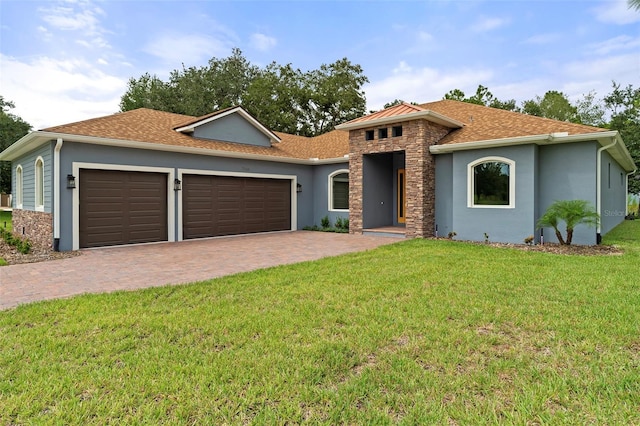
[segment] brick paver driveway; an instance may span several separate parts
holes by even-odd
[[[54,261],[0,267],[0,309],[6,309],[25,303],[42,300],[67,297],[85,293],[95,293],[134,289],[199,281],[230,274],[283,264],[293,263],[346,253],[371,249],[381,245],[397,242],[396,238],[301,231],[297,231],[178,242],[85,250],[80,256]]]

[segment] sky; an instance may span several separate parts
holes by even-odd
[[[482,84],[501,100],[514,99],[519,103],[553,90],[562,91],[574,102],[593,90],[600,99],[611,92],[612,82],[640,86],[640,12],[629,9],[626,0],[559,1],[547,0],[474,1],[470,0],[408,1],[211,1],[79,0],[57,1],[0,0],[0,95],[17,106],[11,111],[38,129],[116,113],[130,77],[137,78],[147,72],[165,80],[173,69],[205,65],[211,57],[224,58],[237,46],[252,64],[263,66],[273,61],[306,71],[346,58],[362,67],[369,81],[364,87],[368,110],[376,110],[395,99],[421,103],[438,100],[452,89],[461,89],[469,96]]]

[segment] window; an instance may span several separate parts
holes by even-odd
[[[368,141],[373,140],[374,138],[374,130],[368,130],[366,131],[365,132],[365,140]]]
[[[21,165],[16,166],[16,185],[15,204],[16,208],[22,208],[23,202],[23,169]]]
[[[378,129],[378,139],[384,139],[388,137],[388,129],[386,128],[381,128],[383,129]]]
[[[392,129],[392,137],[398,137],[402,136],[402,126],[393,126]]]
[[[42,157],[38,157],[35,163],[35,209],[40,211],[44,211],[44,163]]]
[[[486,157],[468,164],[468,207],[481,208],[514,208],[515,204],[515,162],[506,158],[498,157]]]
[[[344,211],[349,209],[349,175],[348,170],[339,170],[329,175],[329,211],[337,210]]]

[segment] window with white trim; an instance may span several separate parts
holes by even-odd
[[[39,211],[44,211],[44,162],[42,157],[37,157],[35,164],[35,209]]]
[[[21,164],[16,167],[16,183],[15,206],[16,208],[21,209],[23,205],[23,168]]]
[[[509,159],[502,157],[484,157],[468,164],[468,207],[477,208],[515,208],[515,162]]]
[[[342,170],[338,170],[329,175],[328,189],[329,197],[329,211],[348,211],[349,205],[349,174],[348,170],[344,169]]]

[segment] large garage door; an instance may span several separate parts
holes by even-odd
[[[261,232],[285,230],[291,230],[291,180],[199,175],[183,175],[183,238],[186,239]]]
[[[160,173],[134,172],[83,169],[80,172],[79,238],[80,248],[163,241],[168,240],[167,221],[167,175]]]

